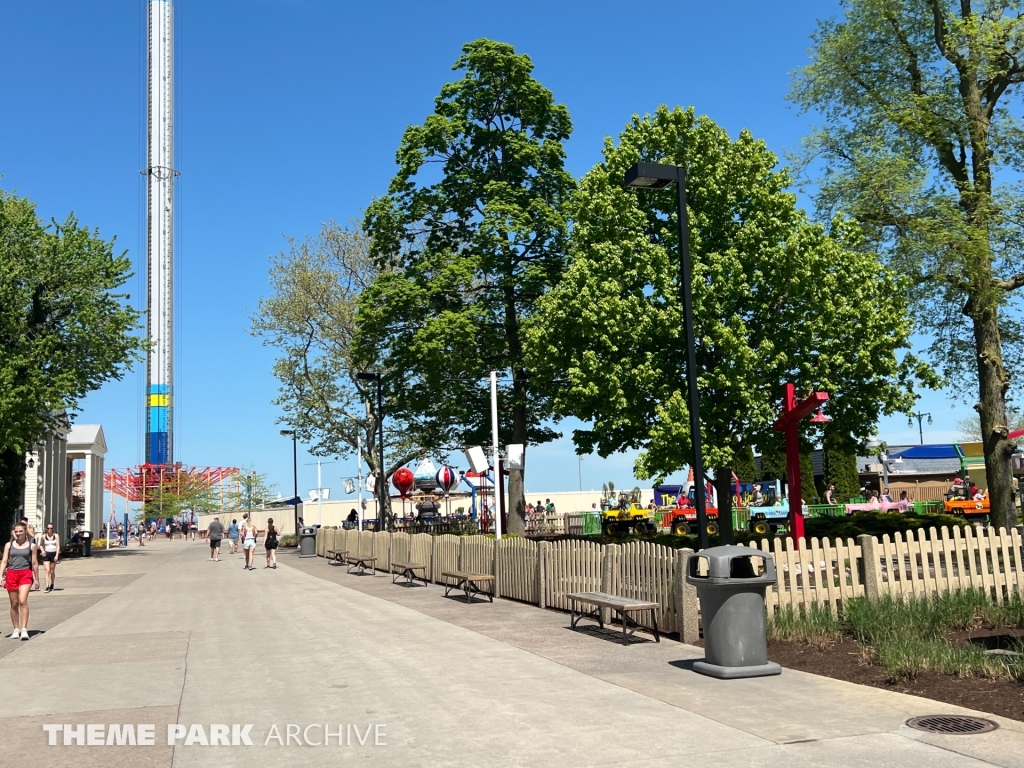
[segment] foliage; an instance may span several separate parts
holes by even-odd
[[[1018,177],[1024,166],[1024,133],[1020,120],[1020,87],[1024,81],[1024,4],[991,0],[844,0],[845,19],[819,22],[809,64],[797,74],[791,97],[802,109],[823,114],[826,123],[807,140],[803,160],[823,170],[816,193],[820,215],[830,219],[840,210],[854,218],[864,238],[863,249],[883,252],[892,267],[911,278],[907,295],[914,307],[918,329],[933,336],[929,354],[961,395],[975,382],[994,522],[1010,528],[1017,517],[1011,493],[1005,398],[1024,359],[1024,334],[1016,292],[1024,285],[1020,256],[1024,193]]]
[[[221,511],[221,498],[219,488],[211,487],[202,475],[185,472],[167,472],[161,473],[158,481],[147,487],[147,497],[136,516],[136,522],[157,518],[163,521],[169,518],[186,519],[190,520],[204,514],[214,514]]]
[[[905,311],[900,280],[863,247],[855,230],[838,220],[831,233],[807,220],[788,188],[791,181],[767,147],[744,130],[734,141],[708,117],[696,117],[693,110],[659,108],[653,116],[633,117],[616,144],[607,139],[602,162],[586,174],[574,199],[570,264],[560,284],[542,298],[529,329],[530,366],[545,380],[565,379],[552,396],[557,415],[578,417],[590,425],[573,433],[578,452],[606,455],[628,448],[642,450],[635,471],[641,477],[662,477],[689,462],[690,446],[684,372],[686,355],[679,297],[675,192],[626,191],[622,180],[627,169],[638,160],[684,165],[687,173],[690,248],[694,265],[693,294],[702,433],[708,467],[729,467],[741,444],[770,442],[781,383],[792,380],[800,392],[818,388],[830,392],[829,414],[836,425],[859,439],[867,438],[879,414],[898,412],[912,406],[911,379],[921,368],[913,356],[897,354],[909,343],[910,324]]]
[[[800,454],[801,490],[801,497],[804,503],[815,503],[819,499],[820,495],[815,483],[812,454],[813,450],[812,446],[802,440]]]
[[[114,255],[114,240],[103,240],[97,231],[82,226],[72,214],[62,223],[43,224],[32,201],[0,190],[0,453],[4,453],[0,523],[11,522],[20,500],[25,452],[42,436],[64,419],[64,411],[76,411],[82,398],[110,379],[120,379],[141,356],[146,344],[136,333],[141,315],[127,304],[128,294],[120,291],[131,276],[131,262],[125,254]]]
[[[856,447],[852,441],[826,426],[823,437],[823,459],[824,485],[826,490],[831,483],[835,485],[836,502],[841,503],[848,503],[850,498],[860,494],[860,483],[857,464]]]
[[[919,515],[912,513],[859,512],[852,515],[809,517],[805,519],[805,537],[828,537],[833,540],[837,537],[845,538],[854,537],[863,534],[879,537],[885,534],[905,533],[922,529],[948,527],[965,527],[970,524],[962,518],[948,515]]]
[[[426,122],[407,128],[396,156],[399,168],[386,196],[375,200],[367,212],[366,225],[381,272],[359,303],[359,344],[367,364],[379,358],[389,385],[393,411],[404,420],[422,419],[436,435],[447,435],[454,445],[487,444],[490,440],[490,395],[484,380],[492,369],[500,372],[500,436],[503,443],[540,444],[556,436],[545,424],[550,415],[549,397],[528,370],[523,355],[522,323],[536,312],[537,299],[557,281],[563,269],[568,225],[562,203],[574,188],[574,178],[564,170],[564,143],[572,132],[568,111],[532,76],[533,62],[506,44],[483,39],[466,44],[454,66],[464,77],[443,87]],[[525,504],[521,470],[510,475],[510,531],[523,531]]]
[[[983,648],[969,643],[957,644],[949,642],[947,636],[950,631],[971,629],[987,620],[998,626],[1007,626],[999,621],[1008,617],[1019,621],[1022,611],[1020,597],[1012,599],[1006,610],[996,606],[982,590],[960,590],[907,600],[885,595],[878,599],[856,598],[844,603],[844,617],[856,640],[873,648],[876,660],[896,680],[912,678],[923,672],[930,671],[961,677],[1016,678],[1024,677],[1024,664],[1015,659],[1011,661],[985,654]]]
[[[816,646],[821,646],[841,638],[842,630],[839,619],[832,611],[829,605],[812,604],[808,607],[800,606],[798,610],[786,605],[768,617],[766,629],[768,640],[787,641],[800,640]]]
[[[280,353],[272,369],[281,386],[274,403],[282,407],[285,416],[280,420],[296,430],[300,440],[311,444],[310,452],[319,456],[351,456],[361,441],[362,457],[375,477],[380,477],[375,382],[356,379],[356,374],[366,368],[356,359],[353,344],[357,329],[357,305],[360,295],[381,273],[369,253],[369,243],[357,223],[345,228],[330,220],[323,224],[317,237],[288,238],[288,249],[270,258],[271,296],[260,299],[257,312],[251,317],[251,332]],[[385,478],[420,454],[435,439],[419,420],[392,419],[391,398],[385,397],[386,435]]]
[[[982,438],[979,417],[975,415],[957,420],[957,428],[959,432],[958,439],[963,442],[979,442]],[[1010,432],[1024,430],[1024,411],[1017,407],[1007,405],[1007,427]]]
[[[752,447],[748,444],[740,445],[733,458],[732,468],[737,477],[743,482],[751,482],[759,478],[758,477],[756,462]]]
[[[270,482],[268,473],[259,473],[251,465],[243,468],[229,479],[231,486],[223,505],[224,511],[231,510],[250,511],[259,508],[276,498],[274,491],[276,484]]]

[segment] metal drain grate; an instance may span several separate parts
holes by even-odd
[[[926,732],[959,735],[967,735],[984,733],[992,731],[998,728],[998,724],[992,721],[978,717],[955,715],[932,715],[912,718],[906,722],[907,726]]]

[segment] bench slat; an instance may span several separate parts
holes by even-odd
[[[634,611],[656,609],[660,607],[658,603],[619,596],[606,593],[594,592],[584,592],[582,593],[572,593],[565,595],[568,599],[608,608],[625,611]]]

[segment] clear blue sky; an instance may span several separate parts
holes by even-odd
[[[796,145],[812,121],[784,102],[790,72],[803,63],[816,18],[838,12],[831,0],[684,2],[402,2],[352,3],[322,0],[177,0],[177,165],[181,172],[178,212],[176,458],[192,465],[255,465],[288,494],[291,486],[291,447],[278,431],[271,352],[246,333],[248,313],[267,290],[267,256],[283,247],[283,236],[315,232],[323,219],[357,217],[373,195],[383,193],[394,171],[394,153],[406,125],[424,120],[463,43],[482,36],[505,41],[533,57],[536,75],[569,110],[576,128],[568,148],[568,169],[580,176],[599,160],[604,136],[617,134],[633,113],[649,112],[661,103],[693,105],[733,133],[747,127],[778,153]],[[128,250],[136,265],[132,299],[145,306],[144,208],[146,3],[142,0],[88,3],[75,0],[4,4],[0,16],[0,46],[6,63],[0,76],[0,187],[34,199],[42,216],[62,219],[70,211]],[[142,461],[144,370],[89,396],[79,422],[103,424],[110,449],[107,466],[125,467]],[[576,458],[568,437],[528,453],[528,490],[573,490],[578,483]],[[632,455],[601,460],[588,456],[583,464],[583,487],[632,483]],[[942,393],[927,395],[920,405],[936,416],[926,440],[950,440],[956,435],[955,421],[971,412]],[[898,416],[880,425],[889,443],[917,442],[917,432]],[[341,492],[339,477],[354,474],[354,459],[325,468],[325,485]],[[316,487],[314,459],[300,452],[300,491]]]

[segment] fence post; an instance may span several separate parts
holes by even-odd
[[[428,567],[428,572],[430,580],[436,582],[434,570],[435,569],[437,536],[432,534],[430,537],[430,553]]]
[[[675,601],[678,633],[681,642],[691,644],[699,640],[699,626],[698,622],[699,606],[696,589],[686,581],[689,559],[695,553],[692,549],[682,548],[676,551],[673,578],[673,594]]]
[[[462,571],[466,569],[465,567],[466,549],[468,537],[462,535],[459,539],[459,547],[457,561],[457,570]]]
[[[391,564],[393,560],[393,556],[394,532],[388,532],[388,553],[386,567],[385,572],[391,572]]]
[[[542,541],[538,543],[536,576],[537,582],[538,606],[541,610],[546,608],[547,563],[548,552],[550,548],[550,543],[546,541]]]
[[[601,591],[610,594],[614,594],[615,588],[615,572],[618,556],[619,545],[613,544],[609,544],[604,547],[602,563],[601,580]],[[610,610],[606,608],[601,609],[601,621],[604,625],[610,623]]]
[[[493,573],[494,577],[493,588],[493,597],[496,598],[500,597],[500,585],[499,563],[502,540],[495,539],[493,542]]]
[[[881,593],[881,577],[876,538],[866,534],[862,534],[857,537],[862,553],[861,568],[862,566],[861,580],[864,587],[865,596],[870,599],[877,599]]]

